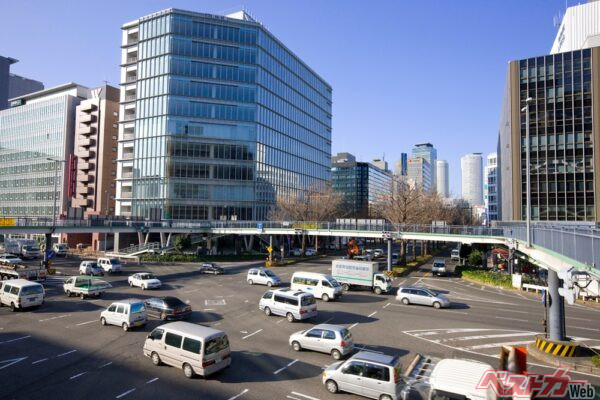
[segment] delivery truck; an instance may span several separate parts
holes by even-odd
[[[75,276],[68,279],[63,285],[63,289],[66,295],[70,297],[73,295],[80,296],[82,300],[87,297],[99,297],[108,289],[112,287],[108,282],[102,280],[86,277]]]
[[[377,294],[388,293],[392,288],[392,283],[389,277],[379,272],[379,263],[371,261],[363,261],[344,259],[337,259],[332,262],[332,277],[339,282],[344,290],[347,291],[353,288],[368,288]]]

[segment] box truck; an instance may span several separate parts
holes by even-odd
[[[368,288],[377,294],[386,293],[390,291],[392,287],[392,283],[389,277],[379,272],[379,262],[363,261],[343,259],[337,259],[332,262],[332,277],[340,283],[345,291],[355,288]]]

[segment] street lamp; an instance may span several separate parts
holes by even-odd
[[[530,117],[529,110],[530,104],[535,100],[531,97],[528,97],[525,101],[526,105],[520,110],[526,113],[526,173],[525,173],[527,181],[526,182],[526,229],[527,247],[531,247],[531,187],[530,180],[531,182],[530,171]]]
[[[56,225],[57,203],[57,197],[56,192],[57,192],[58,170],[58,164],[61,163],[66,163],[66,161],[65,160],[50,158],[46,158],[46,160],[55,162],[54,178],[54,182],[53,203],[53,232],[55,231]]]

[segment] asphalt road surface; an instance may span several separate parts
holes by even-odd
[[[318,321],[289,323],[282,317],[268,317],[258,310],[259,298],[268,288],[246,283],[246,270],[256,262],[221,263],[229,273],[222,276],[199,275],[191,265],[126,265],[121,275],[104,277],[114,286],[99,299],[68,298],[62,291],[62,279],[77,272],[78,260],[56,260],[54,265],[61,274],[53,277],[45,284],[48,295],[45,305],[35,310],[12,313],[5,306],[0,312],[0,398],[13,399],[200,399],[289,399],[293,400],[358,399],[358,396],[346,394],[330,395],[321,383],[321,370],[335,360],[325,354],[305,351],[295,352],[288,345],[289,334],[325,322],[345,325],[351,329],[357,347],[401,356],[404,367],[417,352],[439,357],[459,357],[482,360],[495,367],[500,347],[505,344],[526,345],[541,328],[543,309],[538,296],[493,289],[448,277],[432,278],[427,265],[411,277],[395,279],[394,285],[418,284],[446,293],[453,302],[451,309],[436,309],[414,305],[405,306],[395,301],[394,294],[378,296],[368,291],[354,291],[344,294],[341,301],[325,303],[318,300]],[[223,330],[228,334],[232,351],[232,366],[208,378],[186,379],[181,370],[166,366],[156,367],[141,353],[145,336],[162,322],[150,318],[147,327],[126,332],[115,326],[101,327],[98,314],[115,300],[129,298],[145,298],[171,294],[191,304],[194,311],[190,321]],[[600,347],[599,319],[600,308],[584,305],[566,306],[568,335],[577,338],[590,347]],[[127,286],[127,276],[138,271],[151,271],[163,281],[163,288],[155,291],[145,291]],[[295,270],[330,271],[330,258],[274,269],[287,283]],[[537,362],[530,364],[530,372],[549,373],[552,369]],[[600,384],[600,377],[573,373],[574,377]]]

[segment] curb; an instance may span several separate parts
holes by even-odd
[[[573,371],[589,373],[595,375],[600,376],[600,368],[594,366],[590,364],[578,362],[577,363],[578,357],[565,358],[557,356],[556,357],[541,351],[537,348],[535,343],[530,343],[527,347],[528,354],[535,359],[549,364],[556,367],[566,366],[571,368]]]

